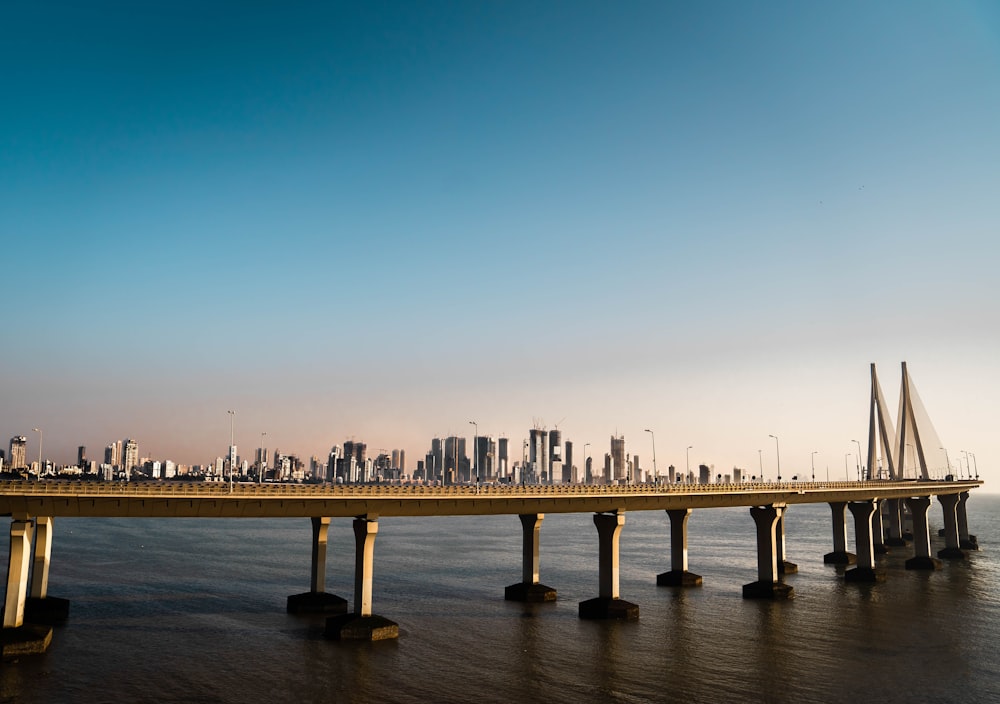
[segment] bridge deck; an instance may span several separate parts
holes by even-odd
[[[312,517],[486,515],[660,510],[695,508],[763,506],[776,503],[795,504],[957,494],[981,486],[981,481],[928,481],[806,482],[719,484],[685,484],[508,486],[344,485],[315,485],[226,483],[144,482],[131,483],[55,481],[0,481],[0,514],[23,518],[34,516],[71,517]]]

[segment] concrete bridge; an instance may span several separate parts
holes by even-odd
[[[545,513],[592,512],[598,535],[598,597],[579,603],[579,617],[637,619],[639,607],[619,596],[619,539],[628,511],[666,510],[670,520],[670,570],[657,576],[658,585],[683,587],[700,585],[703,579],[688,570],[687,521],[693,509],[748,506],[757,533],[758,578],[742,587],[745,598],[789,598],[793,590],[781,578],[797,568],[785,559],[784,513],[793,504],[826,503],[832,508],[832,551],[823,557],[826,562],[857,565],[844,573],[850,582],[876,581],[875,554],[890,545],[913,546],[907,569],[935,569],[941,562],[931,554],[928,514],[933,496],[941,503],[946,546],[937,557],[964,558],[964,550],[977,549],[975,537],[969,534],[966,507],[969,491],[983,484],[979,481],[891,481],[694,484],[506,486],[334,485],[237,484],[161,482],[118,483],[53,481],[0,483],[0,515],[11,515],[9,566],[0,643],[6,657],[45,650],[51,637],[50,625],[67,619],[69,602],[47,595],[54,517],[113,517],[310,518],[313,526],[310,591],[288,597],[288,611],[334,614],[327,619],[327,635],[336,638],[382,639],[398,636],[398,625],[372,612],[374,546],[380,516],[518,515],[522,526],[523,562],[521,581],[506,587],[505,599],[541,602],[556,599],[556,591],[540,582],[539,534]],[[345,599],[325,592],[327,532],[333,518],[352,518],[356,542],[355,579],[353,612]],[[848,508],[855,520],[856,552],[848,552],[846,515]],[[909,513],[913,532],[904,532],[904,511]]]

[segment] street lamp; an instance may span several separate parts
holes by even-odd
[[[848,460],[849,456],[853,453],[846,453],[845,456],[845,481],[849,481],[849,475]]]
[[[654,432],[650,429],[645,429],[645,432],[649,432],[651,435],[652,448],[653,464],[654,484],[658,482],[658,475],[656,467],[655,442],[655,436]]]
[[[812,479],[813,482],[815,482],[815,466],[814,461],[815,455],[819,452],[814,450],[811,454]]]
[[[39,433],[39,451],[38,472],[36,478],[40,479],[42,470],[42,459],[43,437],[43,431],[39,428],[33,428],[32,430]]]
[[[686,451],[686,480],[690,475],[690,469],[689,452],[694,446],[687,446]]]
[[[265,451],[264,448],[266,432],[262,431],[261,434],[261,439],[258,471],[259,475],[257,483],[262,484],[264,476],[266,465]],[[336,471],[336,467],[334,467],[334,472]]]
[[[774,438],[776,443],[776,450],[777,472],[777,480],[779,484],[781,482],[780,459],[780,453],[778,437],[772,434],[769,434],[769,437]]]
[[[856,457],[856,463],[858,478],[860,482],[862,478],[860,460],[861,451],[861,447],[860,442],[856,440],[852,440],[853,443],[857,444],[858,450]]]
[[[234,441],[234,434],[235,410],[229,410],[226,412],[230,415],[231,421],[231,440],[229,450],[230,461],[229,466],[229,474],[230,494],[233,490],[233,467],[235,460],[233,449]]]
[[[759,476],[761,481],[764,481],[763,469],[762,464],[762,449],[758,449],[759,461]]]
[[[976,457],[974,453],[969,453],[973,459],[973,465],[975,469],[975,478],[978,482],[979,477],[978,472],[978,466],[976,461]],[[970,477],[971,479],[971,474]]]
[[[470,421],[468,422],[474,426],[474,435],[473,450],[474,470],[476,477],[476,485],[478,491],[479,481],[478,458],[478,453],[476,445],[478,437],[478,424],[474,421]]]

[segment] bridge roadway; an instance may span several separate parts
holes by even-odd
[[[156,482],[0,481],[0,515],[11,516],[9,563],[0,644],[4,658],[45,651],[52,635],[49,625],[67,619],[69,602],[47,595],[54,517],[239,518],[310,517],[313,526],[310,591],[288,597],[288,611],[336,614],[327,619],[326,634],[334,638],[382,639],[398,637],[398,624],[372,613],[374,546],[380,516],[518,515],[522,526],[522,581],[505,588],[507,600],[550,601],[557,593],[539,580],[539,533],[545,513],[591,512],[598,532],[599,596],[579,603],[580,617],[638,619],[638,606],[619,597],[619,538],[628,511],[665,510],[670,520],[670,571],[656,576],[659,585],[684,587],[701,585],[701,577],[688,571],[687,522],[693,508],[749,507],[757,533],[758,579],[742,588],[746,598],[789,598],[793,593],[782,577],[798,568],[785,560],[784,512],[793,504],[828,503],[832,509],[834,551],[823,557],[826,562],[858,565],[844,574],[848,582],[870,582],[883,578],[875,569],[875,553],[886,545],[909,546],[903,528],[904,504],[912,523],[912,558],[906,561],[907,569],[936,569],[941,561],[931,556],[928,512],[934,495],[942,506],[946,547],[937,556],[962,560],[966,549],[977,549],[975,537],[969,534],[965,503],[981,481],[784,482],[780,483],[509,486],[333,485]],[[355,537],[354,611],[347,613],[347,600],[325,592],[327,534],[331,518],[352,518]],[[848,552],[846,514],[848,507],[855,521],[856,554]],[[889,517],[888,532],[883,529],[883,512]]]
[[[774,504],[832,503],[877,499],[902,499],[915,496],[959,494],[980,485],[981,481],[931,482],[904,481],[743,483],[733,484],[548,485],[446,486],[404,485],[260,484],[209,482],[135,482],[13,481],[0,483],[0,515],[67,517],[200,517],[234,518],[399,516],[487,515],[585,512],[604,513],[633,511],[762,506]]]

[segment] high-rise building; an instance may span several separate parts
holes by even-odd
[[[10,456],[10,467],[14,470],[25,468],[27,467],[27,438],[24,436],[13,436],[10,440],[9,446]]]
[[[476,478],[483,481],[492,481],[494,477],[493,462],[493,458],[495,451],[495,443],[492,438],[485,436],[477,436],[475,440],[475,466],[474,470],[478,475]]]
[[[624,436],[611,436],[611,467],[612,473],[609,478],[617,481],[621,481],[628,478],[627,471],[628,471],[627,464],[625,442]]]
[[[121,467],[123,463],[122,450],[122,441],[116,441],[105,448],[105,464],[114,467]]]
[[[573,442],[567,440],[564,445],[564,456],[565,460],[563,465],[562,478],[563,483],[578,483],[578,475],[576,467],[573,466]]]
[[[452,436],[445,439],[444,446],[444,463],[446,482],[469,482],[471,478],[471,463],[466,453],[466,438]]]
[[[77,467],[85,469],[87,465],[86,450],[86,446],[78,446]]]
[[[549,470],[549,435],[546,430],[539,428],[534,428],[529,431],[529,466],[536,482],[547,483],[550,481]]]
[[[701,464],[699,466],[699,484],[706,484],[710,483],[710,469],[707,465]]]
[[[509,458],[509,439],[505,437],[499,437],[497,444],[497,460],[496,467],[498,476],[503,477],[507,477],[510,469]]]
[[[135,468],[139,466],[139,454],[137,441],[129,438],[124,441],[123,448],[122,468],[124,469],[127,475]]]

